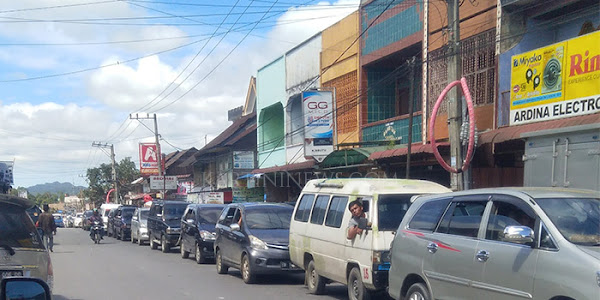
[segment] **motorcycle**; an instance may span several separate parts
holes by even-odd
[[[103,229],[103,225],[98,221],[97,220],[93,222],[93,223],[90,230],[92,231],[91,236],[95,243],[98,244],[99,244],[101,239],[102,239],[101,233]]]

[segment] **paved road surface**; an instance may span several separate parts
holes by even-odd
[[[244,284],[238,270],[231,269],[227,275],[217,275],[214,264],[197,265],[193,259],[182,259],[177,248],[166,254],[148,247],[121,241],[106,236],[100,245],[93,244],[87,232],[77,228],[60,228],[55,238],[54,252],[50,254],[54,269],[54,288],[53,292],[55,300],[98,299],[215,299],[219,300],[272,299],[348,299],[345,286],[335,284],[327,285],[327,295],[316,296],[309,294],[303,283],[303,274],[296,274],[262,277],[259,283],[250,285]]]

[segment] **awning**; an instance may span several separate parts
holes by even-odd
[[[310,161],[300,162],[302,163],[289,164],[261,169],[256,169],[252,171],[252,174],[265,173],[283,172],[300,170],[307,169],[311,169],[315,166],[315,162],[311,160]]]
[[[132,185],[135,185],[140,183],[144,181],[144,177],[141,177],[131,182]]]
[[[237,180],[252,178],[258,178],[264,174],[262,173],[257,173],[255,174],[250,173],[243,175],[237,178]]]
[[[320,168],[339,167],[341,166],[346,167],[352,167],[362,163],[369,158],[370,155],[375,152],[385,150],[384,145],[379,147],[366,147],[354,148],[342,149],[331,152],[319,165]]]
[[[370,160],[374,160],[387,158],[403,156],[408,154],[408,149],[405,145],[405,147],[401,148],[385,150],[372,153],[369,157]],[[411,154],[428,153],[432,154],[433,150],[430,144],[413,143],[411,147]],[[450,144],[444,141],[443,143],[437,143],[437,147],[446,147]]]
[[[600,114],[592,114],[591,115],[587,115],[555,120],[547,121],[515,126],[504,127],[488,131],[480,134],[479,139],[479,145],[483,145],[489,143],[500,143],[521,138],[522,133],[539,131],[543,130],[568,127],[589,124],[600,122]]]

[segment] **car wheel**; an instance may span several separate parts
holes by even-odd
[[[256,279],[256,275],[252,272],[250,261],[247,254],[242,257],[241,270],[242,278],[245,283],[248,284],[254,283]]]
[[[206,262],[206,260],[204,256],[202,254],[200,247],[198,243],[196,243],[195,248],[195,259],[197,264],[202,264]]]
[[[369,292],[364,285],[362,281],[361,275],[360,271],[358,267],[354,267],[350,272],[348,276],[348,295],[349,299],[354,300],[368,300],[371,298]]]
[[[415,283],[408,290],[406,299],[411,300],[430,300],[430,298],[428,290],[423,283]]]
[[[158,246],[154,241],[152,236],[150,232],[149,235],[149,241],[150,247],[152,250],[156,250]]]
[[[217,249],[216,252],[216,260],[215,264],[217,271],[218,274],[224,274],[228,273],[228,269],[229,267],[223,263],[221,252],[221,251]]]
[[[305,276],[306,276],[305,280],[307,284],[310,293],[318,295],[323,293],[325,288],[325,278],[324,278],[318,274],[315,268],[315,264],[312,259],[308,264],[306,269]]]
[[[167,253],[170,252],[170,246],[167,241],[165,236],[163,234],[161,237],[161,250],[163,253]]]
[[[180,250],[182,259],[185,259],[189,257],[189,252],[184,250],[184,246],[183,243],[180,243]]]

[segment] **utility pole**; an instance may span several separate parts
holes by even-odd
[[[448,14],[448,83],[455,81],[460,79],[462,75],[460,51],[460,35],[459,0],[447,0]],[[460,130],[462,122],[462,103],[458,88],[454,88],[447,93],[449,98],[448,109],[448,130],[450,145],[451,161],[450,165],[456,169],[460,170],[462,166],[462,153],[460,137]],[[451,190],[463,190],[463,173],[451,173]]]
[[[162,167],[162,156],[161,149],[159,141],[159,135],[158,131],[157,118],[156,113],[151,116],[147,113],[145,117],[144,116],[140,116],[136,113],[134,117],[131,113],[130,115],[130,119],[135,119],[139,121],[141,119],[152,119],[154,122],[154,129],[153,133],[155,134],[155,140],[157,151],[158,175],[163,177],[163,190],[161,191],[162,195],[162,198],[165,199],[166,194],[165,196],[166,191],[164,188],[165,184],[164,171]]]
[[[110,148],[110,155],[112,163],[112,179],[114,183],[114,189],[115,203],[120,203],[118,187],[118,186],[115,163],[115,157],[114,148],[113,144],[102,144],[98,142],[93,142],[92,145],[93,147],[106,148]]]
[[[412,141],[413,119],[414,81],[414,72],[416,57],[413,56],[412,59],[407,61],[409,65],[410,71],[409,79],[410,83],[409,88],[409,99],[408,108],[409,116],[408,133],[407,150],[406,173],[406,179],[410,179],[411,155]]]

